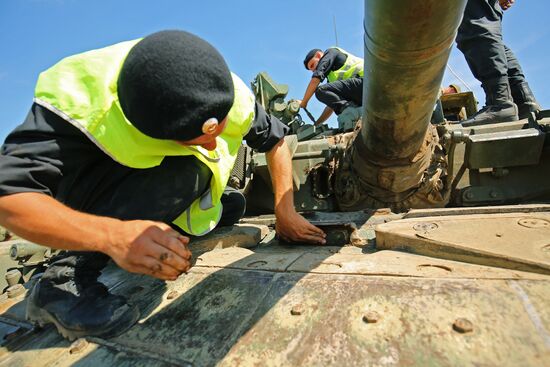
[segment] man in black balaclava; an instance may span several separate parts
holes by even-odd
[[[275,199],[276,228],[279,235],[290,241],[325,243],[323,231],[312,225],[295,211],[293,203],[291,157],[283,138],[288,127],[265,112],[242,81],[230,72],[222,56],[210,44],[198,37],[184,31],[162,31],[138,40],[130,41],[68,57],[42,73],[37,82],[34,102],[25,121],[7,137],[0,154],[0,225],[28,240],[65,251],[51,261],[43,276],[35,285],[28,298],[27,317],[38,325],[53,323],[61,334],[70,339],[91,335],[109,337],[124,332],[138,320],[140,311],[123,297],[111,293],[97,278],[110,258],[127,271],[145,274],[164,280],[173,280],[190,268],[189,235],[201,235],[220,225],[232,225],[242,217],[245,207],[245,197],[239,192],[225,187],[243,137],[252,148],[265,152],[272,176]]]

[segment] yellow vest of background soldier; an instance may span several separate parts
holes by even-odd
[[[308,52],[304,60],[304,65],[306,69],[312,71],[313,75],[301,102],[301,107],[306,109],[309,101],[314,94],[320,102],[324,103],[326,107],[315,123],[317,125],[324,122],[335,112],[339,117],[339,122],[349,119],[353,121],[359,119],[360,115],[360,108],[356,108],[362,105],[362,98],[364,67],[364,63],[362,59],[338,47],[331,47],[324,52],[319,49],[313,49]],[[321,84],[324,79],[329,81],[325,84]],[[342,119],[345,115],[346,119]]]

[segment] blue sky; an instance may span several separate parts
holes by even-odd
[[[0,141],[25,118],[31,104],[34,87],[38,74],[65,56],[139,37],[164,29],[184,29],[205,38],[221,51],[232,69],[248,84],[259,71],[267,71],[276,82],[289,84],[289,97],[301,99],[311,75],[302,65],[303,56],[311,47],[325,48],[335,44],[333,17],[336,21],[339,46],[359,56],[363,55],[363,0],[296,0],[258,1],[234,0],[230,1],[138,0],[0,0]],[[547,22],[548,9],[545,1],[517,0],[513,8],[505,13],[504,28],[505,43],[515,52],[536,95],[543,107],[550,108],[550,75],[548,39],[550,32]],[[449,63],[474,91],[483,104],[484,98],[478,83],[470,73],[461,53],[454,48]],[[318,117],[323,106],[313,98],[309,106],[312,113]],[[459,83],[451,73],[446,74],[445,83]]]

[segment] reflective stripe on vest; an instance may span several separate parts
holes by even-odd
[[[327,78],[329,82],[333,82],[337,80],[345,80],[353,77],[364,76],[364,64],[363,59],[353,55],[342,49],[337,47],[333,47],[343,53],[347,56],[345,63],[338,70],[329,72]]]
[[[152,138],[142,133],[127,120],[122,111],[117,94],[117,81],[120,69],[129,51],[140,40],[133,40],[72,56],[64,59],[49,69],[40,74],[35,90],[35,102],[60,116],[83,132],[88,138],[110,157],[121,164],[132,168],[145,169],[160,165],[166,156],[184,156],[193,155],[212,170],[212,177],[209,190],[202,197],[195,200],[188,209],[173,222],[189,234],[202,235],[213,229],[219,221],[222,208],[220,199],[229,177],[244,135],[248,132],[254,118],[255,102],[254,96],[239,77],[232,73],[235,95],[234,102],[228,114],[226,127],[221,135],[216,138],[217,150],[209,151],[199,146],[183,146],[173,141]]]

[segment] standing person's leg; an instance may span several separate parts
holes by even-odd
[[[510,85],[512,89],[519,84],[526,82],[526,80],[522,69],[515,55],[511,49],[504,45],[505,54],[507,63],[507,74]]]
[[[462,52],[473,74],[481,83],[486,95],[486,107],[467,122],[482,124],[494,122],[512,121],[517,119],[517,109],[512,100],[508,78],[508,64],[505,47],[502,41],[502,11],[498,4],[498,0],[469,0],[466,6],[463,19],[456,38],[457,46]]]
[[[515,103],[518,107],[519,118],[527,118],[531,112],[537,112],[541,110],[541,108],[536,99],[528,83],[527,82],[522,69],[514,53],[505,45],[504,45],[508,66],[508,78],[511,89],[511,94]]]
[[[353,106],[360,106],[362,102],[363,78],[357,77],[324,84],[318,87],[315,94],[318,100],[334,110],[337,115],[341,114],[346,107]]]

